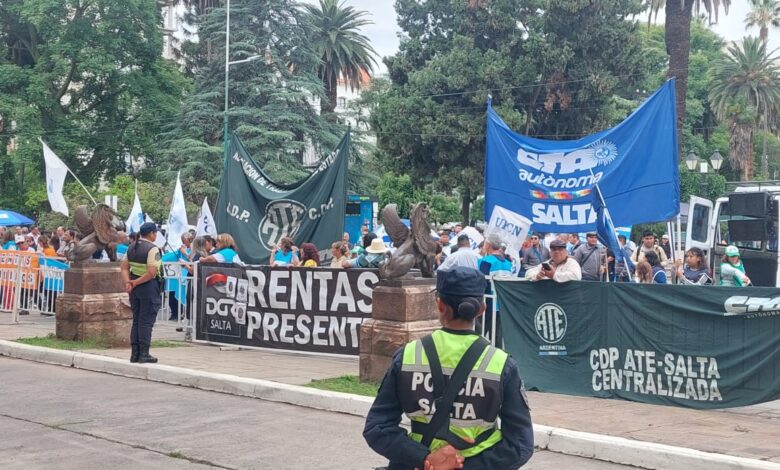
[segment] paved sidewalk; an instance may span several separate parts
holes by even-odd
[[[703,411],[635,403],[627,401],[568,396],[548,393],[528,392],[534,423],[553,427],[626,438],[780,463],[780,401],[747,407],[713,411]],[[184,347],[154,349],[153,353],[163,364],[205,371],[263,379],[292,384],[304,384],[313,379],[358,374],[358,358],[337,358],[313,355],[251,350],[224,350],[214,346],[192,344]],[[14,339],[27,336],[44,336],[54,330],[54,320],[33,315],[22,319],[23,324],[9,325],[10,315],[0,313],[0,339]],[[181,339],[184,333],[177,333],[172,325],[161,324],[155,328],[155,339]],[[129,350],[91,350],[85,352],[121,358],[129,356]]]

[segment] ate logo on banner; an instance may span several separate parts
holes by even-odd
[[[270,250],[279,244],[282,238],[286,237],[293,238],[301,227],[302,223],[306,216],[307,208],[301,203],[296,201],[283,199],[269,203],[266,207],[265,215],[260,224],[258,230],[258,235],[265,248]]]
[[[545,303],[538,308],[534,317],[534,323],[535,329],[539,337],[546,343],[539,346],[539,356],[558,356],[567,355],[567,350],[565,345],[559,344],[566,334],[568,324],[568,320],[565,312],[559,305],[552,303]]]

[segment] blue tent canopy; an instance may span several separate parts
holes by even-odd
[[[0,209],[0,226],[32,225],[34,222],[33,220],[27,217],[12,211],[8,210],[4,210]]]

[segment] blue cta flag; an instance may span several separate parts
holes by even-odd
[[[615,223],[620,226],[667,220],[679,213],[679,183],[674,80],[669,80],[618,126],[576,140],[560,141],[544,140],[521,135],[512,131],[489,105],[486,134],[485,219],[490,220],[494,207],[498,206],[530,219],[533,231],[574,233],[594,230],[597,218],[591,204],[593,188],[597,182],[605,194]]]
[[[593,211],[596,215],[596,231],[599,241],[614,253],[616,263],[624,263],[630,272],[634,269],[634,264],[621,248],[616,235],[616,230],[609,213],[598,185],[594,187],[592,206],[593,206]]]

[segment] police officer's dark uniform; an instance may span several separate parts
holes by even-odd
[[[493,347],[473,330],[447,328],[446,324],[468,325],[482,309],[486,280],[479,271],[464,266],[437,273],[438,297],[452,310],[440,309],[445,327],[422,339],[407,344],[396,353],[367,417],[363,435],[370,447],[390,460],[388,469],[424,469],[426,460],[436,458],[433,453],[451,444],[464,459],[463,469],[517,469],[529,460],[533,453],[533,428],[523,384],[515,361],[503,350]],[[409,434],[399,425],[403,413],[411,419],[412,426]]]
[[[140,237],[128,247],[125,260],[122,267],[125,274],[134,285],[130,293],[130,301],[133,314],[133,319],[131,331],[131,342],[132,350],[130,362],[153,363],[158,360],[149,354],[153,327],[161,304],[162,277],[160,272],[161,256],[159,248],[151,241],[145,238],[152,233],[156,234],[158,228],[152,223],[146,223],[141,226],[139,231]],[[144,276],[151,265],[155,267],[157,273],[155,277],[140,284],[135,281]]]

